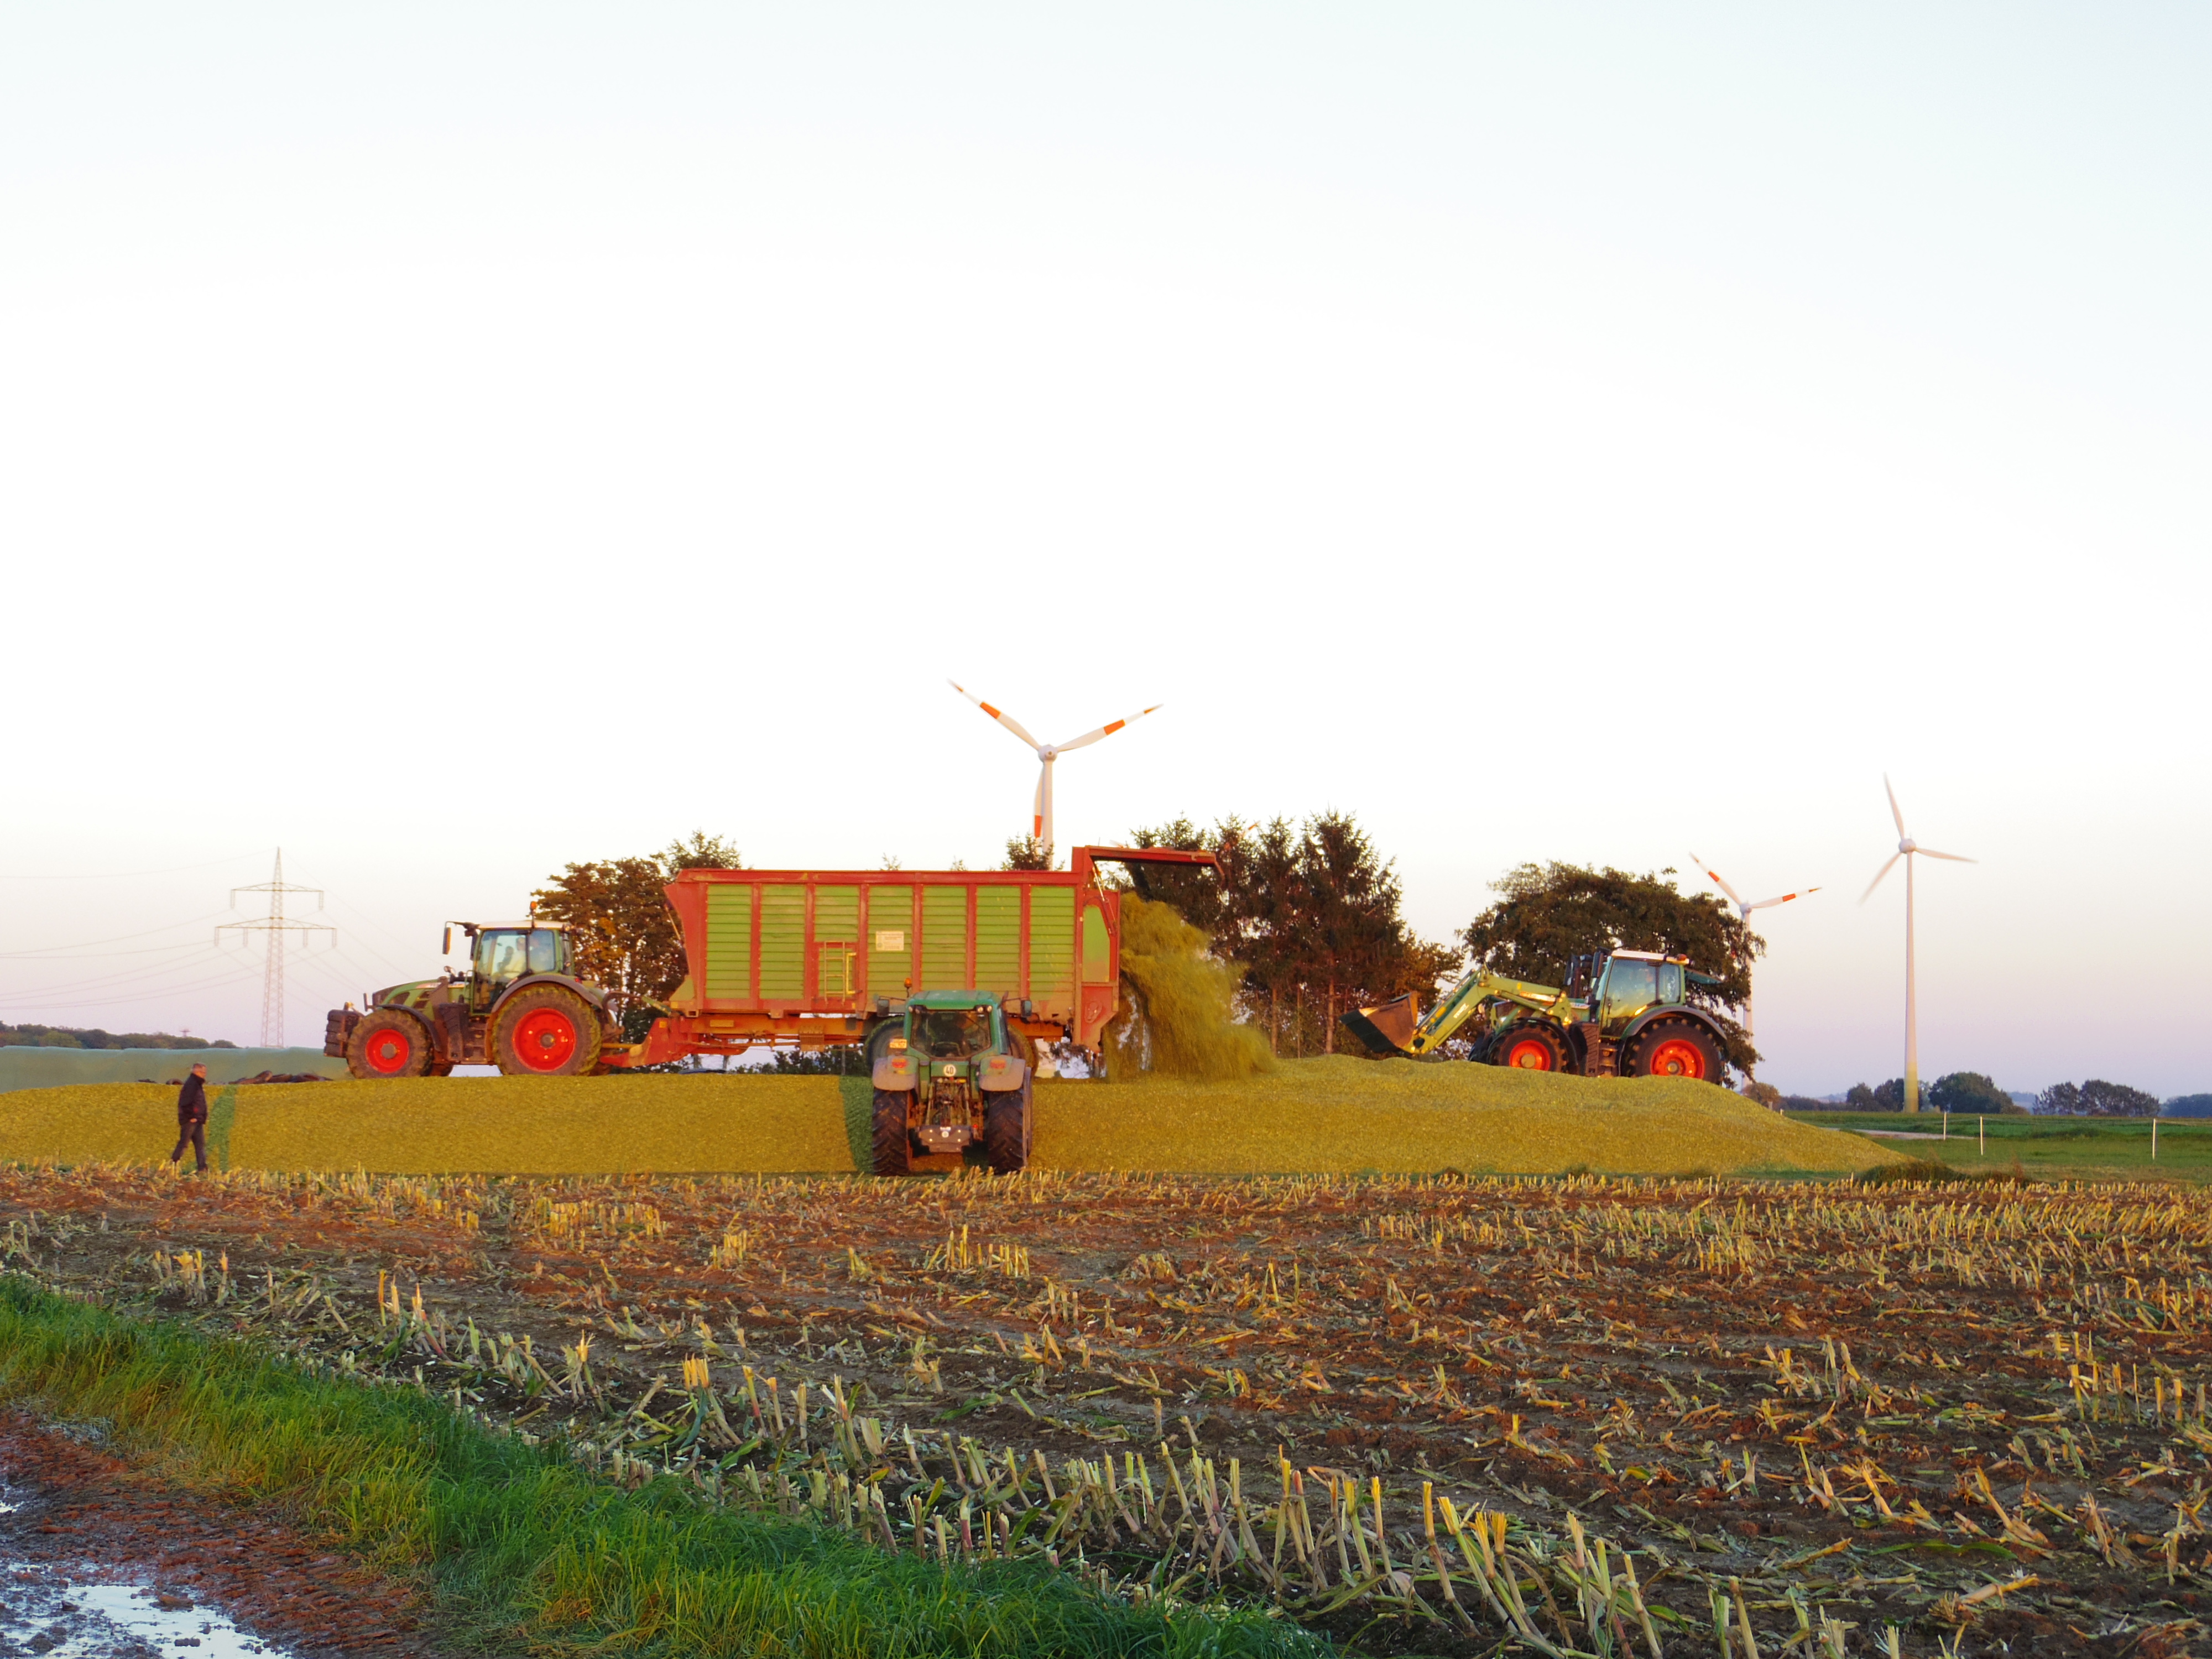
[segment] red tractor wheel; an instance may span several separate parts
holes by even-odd
[[[1648,1027],[1632,1040],[1632,1051],[1623,1071],[1632,1076],[1674,1078],[1719,1083],[1723,1065],[1717,1044],[1703,1027],[1685,1020],[1668,1018]]]
[[[1556,1072],[1562,1070],[1563,1051],[1558,1037],[1547,1028],[1534,1025],[1511,1027],[1491,1040],[1487,1057],[1492,1064],[1520,1070]]]
[[[356,1079],[378,1080],[422,1076],[429,1069],[433,1058],[430,1033],[422,1022],[404,1010],[372,1010],[359,1021],[346,1044],[349,1073]]]
[[[539,985],[520,991],[498,1010],[494,1018],[491,1048],[501,1073],[545,1077],[578,1075],[595,1069],[603,1035],[598,1013],[575,993],[558,985]]]

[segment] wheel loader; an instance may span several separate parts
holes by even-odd
[[[1522,981],[1480,969],[1469,974],[1423,1018],[1411,994],[1345,1017],[1346,1023],[1375,1054],[1434,1057],[1443,1044],[1472,1024],[1477,1027],[1470,1057],[1494,1065],[1588,1076],[1664,1076],[1723,1083],[1727,1047],[1725,1029],[1713,1015],[1686,1000],[1691,987],[1718,985],[1719,980],[1690,969],[1687,957],[1629,949],[1573,957],[1565,988]]]
[[[471,942],[470,969],[374,991],[362,1011],[349,1005],[327,1014],[325,1054],[345,1060],[352,1077],[363,1080],[449,1074],[455,1064],[489,1063],[509,1075],[556,1076],[586,1074],[600,1068],[602,1044],[617,1025],[608,1012],[606,991],[576,976],[568,929],[563,924],[532,920],[510,923],[447,923],[443,948],[450,955],[456,925]]]

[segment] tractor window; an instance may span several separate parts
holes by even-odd
[[[1659,963],[1657,1001],[1668,1005],[1679,1004],[1683,1001],[1682,969],[1679,963]]]
[[[564,972],[566,968],[563,935],[553,930],[532,930],[528,936],[527,960],[528,970],[533,974]]]
[[[964,1059],[991,1046],[991,1019],[988,1006],[965,1009],[942,1009],[916,1010],[915,1039],[927,1057],[934,1059]]]
[[[1608,965],[1604,983],[1603,1019],[1611,1020],[1630,1016],[1657,1000],[1657,963],[1615,957]]]
[[[477,976],[494,983],[503,983],[521,976],[526,957],[524,933],[516,931],[497,930],[480,933],[476,955]]]

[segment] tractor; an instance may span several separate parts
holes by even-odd
[[[863,1044],[873,1084],[872,1167],[878,1176],[908,1175],[915,1152],[960,1154],[978,1140],[991,1168],[1000,1174],[1019,1172],[1028,1163],[1032,1133],[1034,1067],[1030,1040],[1009,1028],[1007,1006],[997,992],[937,989],[884,1004],[888,1013],[871,1029]],[[1018,1012],[1027,1018],[1032,1011],[1023,1004]]]
[[[1719,980],[1690,969],[1686,957],[1641,951],[1619,950],[1573,957],[1562,988],[1519,981],[1480,969],[1469,974],[1423,1018],[1411,994],[1346,1017],[1346,1023],[1376,1054],[1434,1057],[1443,1043],[1473,1022],[1478,1028],[1469,1058],[1516,1069],[1567,1073],[1589,1077],[1660,1075],[1722,1083],[1729,1041],[1724,1027],[1712,1013],[1686,1000],[1691,988],[1717,986]]]
[[[363,1080],[449,1074],[456,1064],[489,1063],[507,1075],[560,1076],[587,1074],[599,1068],[603,1040],[617,1024],[607,1011],[605,990],[579,978],[566,926],[534,920],[512,923],[447,923],[443,947],[450,954],[456,925],[471,942],[470,969],[432,980],[392,986],[369,994],[364,1011],[351,1005],[327,1014],[325,1054],[346,1060],[351,1076]]]

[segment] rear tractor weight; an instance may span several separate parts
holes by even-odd
[[[574,992],[556,984],[524,988],[501,1007],[495,1018],[490,1048],[500,1071],[505,1075],[568,1076],[589,1073],[597,1066],[603,1031],[598,1012]]]
[[[346,1044],[346,1057],[349,1075],[362,1081],[423,1076],[432,1066],[433,1054],[429,1031],[421,1020],[401,1009],[373,1009],[356,1024]]]
[[[1679,1078],[1717,1083],[1720,1080],[1722,1062],[1717,1045],[1704,1027],[1686,1020],[1668,1019],[1653,1023],[1631,1040],[1632,1049],[1622,1069],[1627,1075]]]

